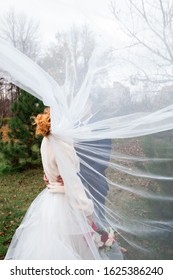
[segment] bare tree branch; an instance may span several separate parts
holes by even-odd
[[[39,43],[39,26],[38,22],[36,22],[31,18],[24,14],[20,13],[20,14],[16,13],[14,9],[12,7],[5,15],[1,20],[0,36],[11,43],[18,49],[34,60],[37,60],[39,53],[40,46]]]
[[[165,46],[167,50],[171,61],[173,62],[173,55],[169,46],[166,35],[165,31],[166,27],[166,17],[164,9],[162,4],[162,0],[159,0],[160,6],[160,10],[161,8],[163,18],[162,25],[162,33],[156,31],[156,28],[153,27],[150,21],[152,20],[148,18],[145,7],[145,4],[143,0],[141,1],[142,3],[142,9],[138,8],[136,4],[131,0],[129,0],[129,1],[134,8],[144,20],[148,26],[151,31],[160,39]],[[163,58],[163,57],[159,51],[155,52],[155,53]],[[150,50],[154,52],[155,51],[150,48]],[[136,36],[138,38],[138,39],[140,38]],[[146,48],[146,43],[145,46]]]
[[[148,53],[148,57],[146,56],[147,59],[152,59],[156,66],[160,68],[160,71],[160,73],[165,71],[160,67],[168,67],[173,66],[173,2],[171,3],[170,1],[166,2],[164,0],[148,1],[144,0],[136,1],[132,0],[122,1],[126,4],[126,8],[121,9],[121,3],[115,0],[111,0],[110,5],[111,11],[115,19],[119,24],[121,28],[127,36],[133,40],[133,44],[131,48],[137,44],[141,46],[145,51],[146,55]],[[162,74],[163,80],[159,74],[155,74],[155,79],[157,76],[156,83],[161,82],[159,83],[173,82],[173,75],[166,74]],[[141,26],[143,26],[143,30],[139,28],[137,22],[141,22]],[[150,79],[146,73],[143,80]],[[145,27],[147,27],[148,32],[147,30],[145,38]],[[154,82],[154,75],[150,82]],[[154,61],[157,57],[161,58]],[[127,15],[130,17],[127,20]]]

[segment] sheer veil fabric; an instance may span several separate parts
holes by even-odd
[[[117,44],[116,31],[113,26],[112,14],[105,14],[101,4],[98,10],[91,6],[91,1],[83,1],[84,7],[77,1],[62,2],[53,0],[43,2],[50,5],[48,15],[50,19],[55,2],[64,13],[77,13],[86,20],[90,21],[95,35],[96,43],[87,65],[87,69],[82,79],[74,57],[71,35],[72,30],[68,31],[69,49],[70,57],[65,62],[65,81],[60,85],[48,68],[40,66],[5,40],[0,39],[0,70],[9,74],[12,82],[41,100],[45,105],[50,107],[51,117],[51,128],[50,143],[55,155],[59,171],[64,181],[65,193],[69,199],[67,204],[66,198],[61,196],[50,197],[46,189],[34,201],[34,207],[26,213],[29,217],[34,208],[35,214],[42,219],[47,218],[51,229],[59,225],[62,217],[64,223],[59,226],[62,231],[57,239],[53,234],[50,243],[50,252],[41,253],[43,257],[51,258],[52,249],[59,245],[62,259],[100,259],[104,258],[123,259],[118,244],[128,249],[128,259],[168,259],[173,258],[172,246],[173,242],[173,217],[172,156],[173,103],[157,106],[155,97],[165,88],[157,81],[157,85],[153,91],[153,83],[145,83],[137,76],[138,84],[132,81],[132,77],[139,74],[139,63],[148,70],[149,62],[145,60],[140,46],[136,45],[134,53],[127,45],[126,39]],[[91,229],[84,212],[78,211],[83,207],[73,186],[80,185],[81,189],[85,189],[86,194],[94,203],[93,219],[98,226],[105,228],[112,227],[118,232],[117,243],[112,251],[100,255],[92,238]],[[55,206],[49,211],[62,211],[62,215],[49,220],[48,214],[39,210],[40,200],[46,208],[50,203]],[[80,236],[78,255],[74,254],[75,240]],[[67,235],[66,249],[59,240]],[[13,244],[14,248],[23,228],[21,224],[21,229]],[[37,233],[38,237],[43,230],[39,228]],[[142,35],[148,39],[148,33]],[[112,22],[108,29],[108,21]],[[43,19],[40,13],[40,23]],[[83,63],[79,58],[78,64]],[[120,29],[117,34],[120,38]],[[75,25],[81,25],[81,21]],[[149,72],[155,70],[150,68]],[[171,82],[168,87],[172,87]],[[73,207],[77,205],[82,207]],[[24,228],[26,224],[24,219]],[[32,254],[28,258],[32,258]]]

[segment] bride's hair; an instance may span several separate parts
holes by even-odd
[[[34,124],[36,124],[36,135],[48,136],[50,132],[50,110],[49,108],[45,108],[44,112],[40,114],[37,115],[34,120]]]

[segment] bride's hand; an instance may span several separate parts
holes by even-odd
[[[64,183],[62,177],[59,175],[57,178],[57,182],[60,183],[61,186],[64,186]],[[44,183],[45,181],[46,187],[49,183],[49,180],[47,178],[45,174],[43,176]]]
[[[47,178],[45,174],[43,176],[44,183],[45,181],[46,187],[49,183],[49,180]]]
[[[62,177],[59,175],[57,178],[57,182],[60,183],[61,186],[64,186],[64,183]]]

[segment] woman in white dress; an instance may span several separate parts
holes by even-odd
[[[44,136],[41,146],[41,153],[43,168],[48,181],[47,188],[43,190],[33,202],[29,208],[21,224],[16,231],[8,250],[5,259],[58,259],[62,260],[73,259],[108,259],[107,255],[103,253],[100,254],[93,237],[94,230],[92,228],[94,208],[93,201],[87,196],[83,185],[78,177],[73,185],[74,178],[71,178],[72,190],[73,193],[68,192],[65,183],[57,181],[57,178],[61,175],[55,158],[55,154],[51,145],[50,134],[50,113],[47,109],[43,114],[39,114],[35,119],[36,126],[36,134],[40,134]],[[68,144],[63,141],[64,148],[69,158],[75,167],[76,175],[79,171],[79,160],[72,144]],[[122,254],[117,243],[113,249],[113,258],[122,259]]]

